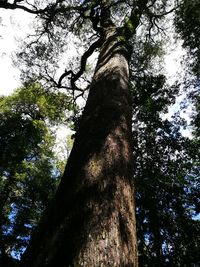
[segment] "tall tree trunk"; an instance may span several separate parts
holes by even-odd
[[[132,179],[131,119],[131,103],[128,86],[129,80],[128,53],[126,46],[121,42],[114,28],[110,28],[103,43],[87,102],[76,136],[73,148],[69,158],[67,166],[56,196],[33,237],[28,248],[23,257],[21,266],[30,267],[57,266],[61,267],[72,266],[85,266],[91,267],[107,266],[134,267],[138,266],[137,259],[136,231],[134,205],[134,191]]]

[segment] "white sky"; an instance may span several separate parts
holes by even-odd
[[[21,85],[19,80],[20,74],[19,70],[13,66],[11,57],[13,52],[17,49],[17,38],[25,36],[28,31],[28,24],[30,23],[32,15],[26,13],[26,12],[19,10],[10,11],[1,9],[1,13],[0,16],[2,20],[2,25],[0,25],[0,95],[7,95],[11,93],[14,89]]]

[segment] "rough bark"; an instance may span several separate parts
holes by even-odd
[[[32,267],[57,266],[61,267],[72,266],[106,266],[137,267],[137,254],[136,233],[133,192],[132,173],[131,123],[131,104],[128,86],[129,79],[128,56],[127,48],[117,35],[114,28],[110,28],[103,43],[87,102],[75,139],[74,145],[63,177],[56,196],[34,235],[27,250],[24,255],[21,266],[26,267]]]

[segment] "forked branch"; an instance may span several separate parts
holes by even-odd
[[[71,84],[72,89],[76,90],[76,82],[81,76],[84,72],[86,68],[87,59],[91,56],[96,49],[101,46],[103,40],[101,39],[103,38],[99,38],[98,40],[94,42],[82,56],[81,59],[80,68],[78,72],[76,73],[75,73],[71,70],[67,71],[67,69],[60,77],[58,83],[58,87],[62,87],[62,85],[63,79],[67,77],[68,76],[72,76],[70,77],[69,77]]]

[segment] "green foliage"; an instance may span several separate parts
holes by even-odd
[[[194,220],[199,213],[199,201],[198,196],[200,195],[199,184],[199,155],[197,143],[197,139],[189,139],[182,136],[181,129],[185,124],[177,112],[171,120],[163,120],[162,117],[167,111],[169,106],[174,103],[179,90],[178,83],[171,86],[167,85],[166,78],[160,73],[155,74],[152,70],[152,64],[153,60],[157,55],[156,50],[159,52],[160,48],[150,50],[145,48],[151,45],[149,44],[135,43],[135,52],[131,63],[132,73],[131,84],[133,115],[134,176],[136,187],[136,207],[137,231],[139,254],[139,264],[142,266],[183,266],[187,267],[198,266],[200,261],[198,251],[200,244],[200,240],[197,236],[200,228],[200,220]],[[141,67],[140,69],[137,67],[139,62]]]
[[[37,126],[42,128],[42,121],[47,118],[51,123],[55,124],[57,122],[61,122],[64,117],[65,119],[65,114],[66,110],[73,110],[73,106],[71,103],[70,98],[66,96],[66,94],[59,92],[49,92],[45,90],[39,83],[25,83],[25,87],[23,87],[15,91],[15,93],[10,97],[8,97],[4,100],[2,100],[2,105],[4,105],[5,112],[9,112],[10,106],[12,106],[12,112],[23,114],[23,116],[32,118],[32,120],[36,120],[35,123],[37,124],[39,119],[41,119],[40,124]]]
[[[33,228],[35,227],[43,211],[49,203],[56,190],[59,178],[63,170],[62,163],[54,155],[53,148],[55,141],[55,136],[50,126],[60,123],[66,118],[67,109],[70,110],[72,106],[68,103],[68,99],[64,93],[50,93],[45,91],[38,83],[30,84],[15,91],[11,96],[5,97],[1,97],[0,102],[0,205],[0,226],[1,260],[5,263],[5,258],[9,258],[14,255],[19,256],[23,251],[26,246]]]
[[[198,248],[200,244],[200,240],[197,238],[200,225],[198,221],[194,221],[192,218],[199,214],[199,201],[197,196],[200,194],[198,183],[199,179],[199,163],[195,160],[197,157],[197,148],[192,140],[182,137],[180,130],[181,124],[177,118],[173,123],[159,118],[160,107],[156,106],[156,102],[153,98],[153,95],[145,96],[150,100],[143,101],[140,107],[137,103],[137,116],[135,119],[135,126],[137,130],[133,131],[133,136],[135,151],[135,166],[134,171],[135,175],[136,187],[137,219],[140,260],[141,266],[194,266],[199,264]],[[151,105],[148,103],[155,103]]]
[[[190,58],[190,63],[192,67],[194,72],[200,77],[200,48],[199,50],[200,44],[200,37],[199,39],[200,30],[199,32],[200,26],[200,2],[197,0],[182,0],[181,4],[176,13],[175,22],[177,31],[181,36],[184,42],[183,46],[189,49],[189,53],[188,56],[192,58],[192,63]]]

